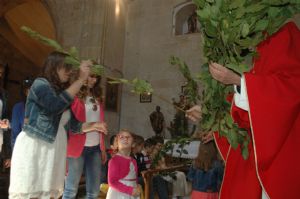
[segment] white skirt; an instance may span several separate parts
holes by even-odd
[[[114,189],[114,188],[109,187],[106,197],[106,199],[140,199],[140,197],[135,197],[131,195],[125,194],[127,193],[119,192],[119,191]],[[131,186],[135,187],[136,186],[136,182],[135,181],[133,182],[128,182],[123,184],[126,184],[127,186]]]
[[[10,184],[9,191],[9,199],[23,199],[36,198],[41,199],[58,198],[62,195],[64,187],[64,180],[66,169],[66,153],[67,137],[63,126],[69,118],[69,113],[67,110],[63,115],[60,124],[56,139],[53,143],[49,143],[37,138],[32,137],[23,131],[18,135],[15,145],[12,157],[11,164]]]
[[[140,199],[140,197],[135,197],[119,191],[111,187],[109,187],[106,197],[106,199]],[[134,179],[136,178],[136,174],[134,166],[132,162],[130,162],[130,166],[129,173],[124,178],[119,180],[119,182],[127,186],[134,187],[138,186],[135,180],[134,181],[124,180],[125,179]]]

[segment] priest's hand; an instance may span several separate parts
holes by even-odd
[[[217,63],[210,63],[209,66],[209,70],[213,78],[218,81],[222,83],[227,85],[231,84],[238,85],[239,87],[241,79],[241,78],[238,74],[227,68]]]

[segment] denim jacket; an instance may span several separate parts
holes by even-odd
[[[36,137],[50,143],[54,142],[56,137],[59,125],[60,120],[63,112],[68,109],[73,100],[73,99],[65,90],[57,94],[48,81],[44,78],[37,78],[32,85],[29,94],[27,98],[25,112],[25,117],[27,121],[24,124],[23,130],[28,134],[32,136]],[[82,123],[76,120],[76,118],[71,114],[71,118],[66,125],[65,128],[67,131],[70,130],[73,132],[81,132]]]
[[[191,166],[187,175],[187,179],[192,182],[192,189],[196,191],[205,192],[218,192],[220,188],[223,176],[223,166],[221,162],[216,160],[213,164],[213,166],[210,170],[206,171],[194,168],[194,166]]]

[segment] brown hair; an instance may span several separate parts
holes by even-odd
[[[144,138],[142,136],[135,134],[133,134],[133,143],[137,146],[144,144]]]
[[[206,171],[210,170],[213,166],[213,163],[218,159],[217,156],[218,153],[214,142],[212,141],[209,142],[205,144],[201,143],[199,147],[198,155],[196,159],[194,160],[194,164],[195,168]]]
[[[69,82],[65,83],[61,83],[61,82],[57,73],[57,70],[64,68],[67,70],[71,70],[72,69],[72,65],[68,64],[67,65],[64,61],[67,54],[55,51],[51,53],[50,53],[47,58],[44,64],[42,71],[42,77],[46,78],[57,93],[65,89],[69,86]]]

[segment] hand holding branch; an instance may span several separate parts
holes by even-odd
[[[227,68],[217,63],[210,63],[209,66],[209,70],[213,78],[218,81],[224,84],[228,85],[232,84],[236,85],[240,85],[241,78],[238,74]]]

